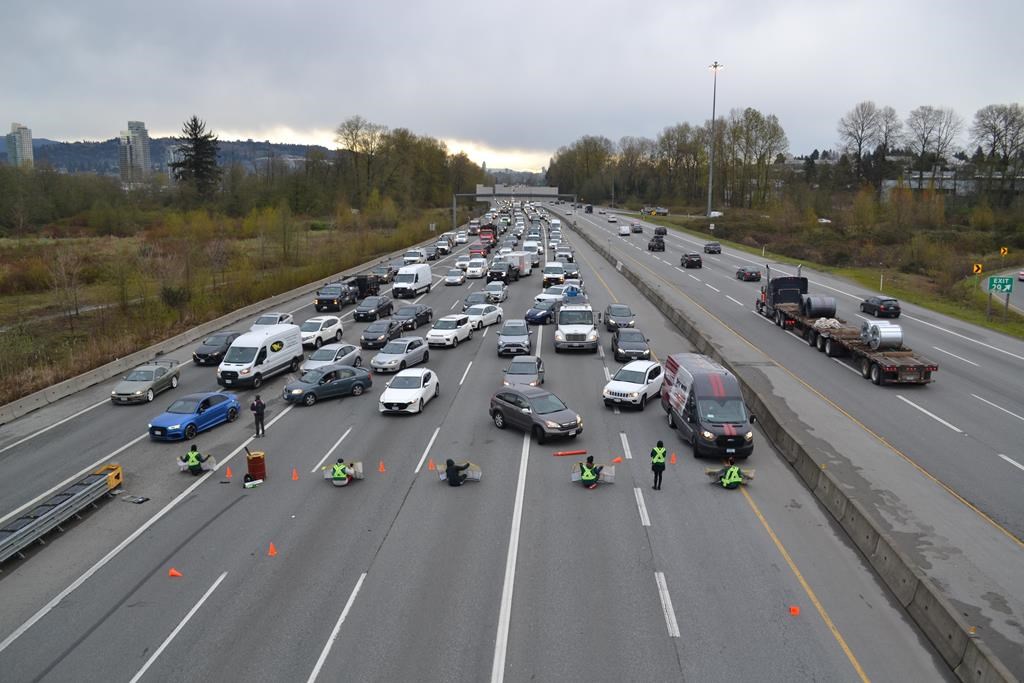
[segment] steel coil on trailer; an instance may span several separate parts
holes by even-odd
[[[836,314],[836,301],[834,297],[822,296],[803,295],[801,307],[805,317],[820,318],[834,318]]]
[[[871,328],[874,326],[888,326],[896,324],[889,321],[878,321],[866,320],[861,324],[860,333],[860,340],[865,343],[870,343],[871,337]]]
[[[876,323],[871,326],[871,337],[868,345],[874,350],[888,350],[897,349],[901,347],[903,343],[903,337],[902,328],[897,325],[880,325]]]

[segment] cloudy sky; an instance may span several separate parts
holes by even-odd
[[[174,3],[61,0],[3,0],[0,49],[0,123],[22,122],[38,137],[66,140],[109,139],[131,120],[143,120],[153,136],[174,134],[192,112],[205,119],[222,139],[250,138],[333,145],[333,129],[351,114],[438,138],[493,168],[540,169],[557,148],[585,134],[655,136],[665,126],[684,121],[699,124],[710,117],[712,82],[707,66],[716,59],[727,66],[718,76],[718,112],[750,106],[779,117],[795,154],[836,145],[836,120],[860,100],[871,99],[904,115],[920,104],[952,107],[969,123],[976,109],[991,103],[1024,102],[1024,0],[815,0],[718,0],[700,3],[663,0],[519,0],[515,2],[402,0],[180,0]]]

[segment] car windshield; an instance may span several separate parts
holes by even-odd
[[[414,273],[399,273],[394,280],[398,283],[408,283],[415,282],[416,276]]]
[[[231,346],[225,356],[224,362],[240,364],[251,362],[255,357],[258,349],[254,347],[241,347]]]
[[[278,315],[274,314],[275,315],[265,315],[261,316],[255,321],[254,325],[270,325],[277,324],[279,320]]]
[[[369,324],[365,329],[365,332],[370,333],[377,333],[377,334],[386,332],[389,328],[389,323],[385,321],[380,321]]]
[[[537,397],[530,400],[533,412],[540,415],[549,414],[557,412],[566,409],[565,404],[557,397],[552,394],[548,394],[541,397]]]
[[[433,328],[442,330],[455,329],[457,328],[457,320],[453,319],[439,319],[435,324]]]
[[[302,323],[300,330],[304,332],[313,332],[321,330],[322,322],[320,321],[306,321]]]
[[[474,268],[483,267],[486,265],[486,261],[482,259],[470,259],[469,266]]]
[[[563,310],[559,313],[558,320],[559,325],[589,325],[593,324],[593,315],[592,311],[568,310]]]
[[[386,265],[382,266],[378,266],[374,268],[373,272],[377,274],[388,274],[390,270],[390,267]]]
[[[224,344],[227,340],[229,335],[225,334],[215,334],[217,335],[212,335],[203,340],[202,344],[210,346],[219,346]]]
[[[533,306],[534,309],[537,310],[545,311],[553,309],[556,303],[552,301],[542,301],[536,302]]]
[[[487,310],[487,306],[472,306],[466,310],[466,314],[472,316],[482,316],[485,312]]]
[[[404,354],[406,350],[406,344],[404,343],[392,341],[385,345],[381,350],[381,354]]]
[[[366,297],[360,305],[361,308],[369,308],[376,307],[380,300],[376,297]]]
[[[454,269],[450,269],[447,273],[448,276],[461,277],[462,273],[461,269],[455,268]]]
[[[154,370],[134,370],[125,377],[125,381],[152,381],[154,377]]]
[[[298,381],[309,384],[317,384],[325,373],[319,370],[311,370],[303,373]]]
[[[611,305],[608,310],[608,315],[612,316],[621,317],[628,317],[632,315],[632,313],[629,307],[624,305]]]
[[[646,373],[643,371],[622,368],[613,376],[613,380],[623,382],[634,384],[643,384],[645,381]]]
[[[338,349],[325,347],[322,347],[317,350],[310,356],[310,360],[319,361],[330,361],[334,359]]]
[[[422,253],[418,251],[409,251],[404,254],[404,257],[409,258],[420,258],[422,255]]]
[[[499,292],[504,289],[504,285],[499,282],[493,282],[488,284],[485,288],[486,290],[494,292]]]
[[[413,306],[406,306],[399,309],[395,315],[395,317],[400,317],[405,318],[414,317],[417,309]]]
[[[405,376],[399,375],[392,380],[389,388],[398,389],[406,389],[419,388],[421,385],[421,377],[418,375],[413,375]]]
[[[553,287],[550,287],[544,290],[544,294],[561,296],[565,292],[565,287],[561,286],[557,286]]]
[[[880,305],[895,305],[898,303],[897,300],[893,299],[881,299],[879,302]]]
[[[331,297],[337,296],[341,294],[341,286],[331,286],[322,288],[318,292],[318,296]]]
[[[698,400],[697,405],[700,418],[709,422],[746,422],[746,416],[744,404],[741,399],[732,398],[728,399],[712,399]]]
[[[513,361],[509,366],[507,370],[507,374],[520,375],[533,375],[537,374],[537,367],[535,361]]]
[[[501,335],[512,336],[527,336],[527,326],[524,322],[516,321],[506,322],[501,331]]]
[[[646,341],[642,332],[634,330],[620,330],[618,334],[618,340],[621,342],[642,342]]]
[[[561,266],[546,266],[543,271],[544,274],[564,274],[564,268]]]
[[[198,405],[200,401],[197,399],[181,399],[172,403],[165,412],[179,414],[192,414],[196,412]]]

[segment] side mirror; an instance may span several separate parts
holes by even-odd
[[[521,411],[524,414],[531,414],[531,412],[532,412],[530,408],[522,408]]]

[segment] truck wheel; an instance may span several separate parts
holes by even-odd
[[[871,368],[870,374],[870,378],[873,384],[878,385],[882,384],[882,372],[880,366],[876,363],[872,363]]]
[[[817,338],[817,334],[814,329],[808,329],[805,335],[806,340],[808,344],[812,348],[816,346]]]
[[[783,327],[783,319],[782,315],[780,311],[776,311],[775,316],[775,324],[780,327]]]
[[[816,345],[817,349],[821,352],[824,352],[827,339],[823,336],[819,335],[817,336]]]
[[[825,352],[826,356],[831,357],[835,357],[839,355],[839,348],[832,338],[827,338],[825,345]]]
[[[301,358],[293,358],[289,366],[290,373],[296,373],[299,367]]]
[[[860,371],[863,377],[866,379],[870,378],[871,372],[871,362],[866,358],[862,358],[860,365]]]

